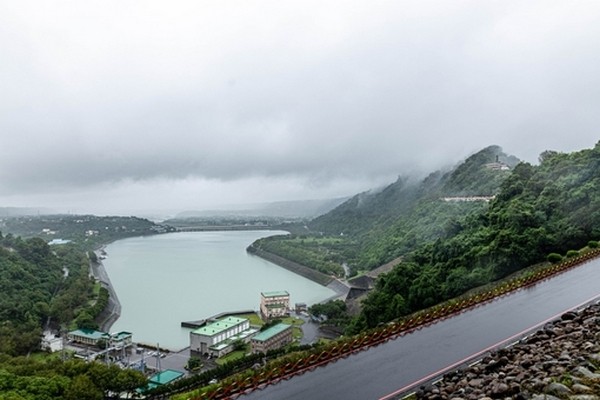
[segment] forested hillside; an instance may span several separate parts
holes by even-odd
[[[68,329],[96,327],[94,319],[105,307],[108,294],[107,289],[100,288],[89,276],[89,261],[85,253],[73,244],[50,246],[41,238],[22,239],[11,234],[4,235],[0,233],[0,398],[20,400],[55,399],[106,399],[112,391],[132,391],[146,382],[144,376],[135,371],[122,369],[115,365],[109,366],[99,363],[87,363],[82,360],[71,360],[64,362],[55,356],[40,357],[31,355],[40,351],[40,344],[43,328],[48,325]]]
[[[410,214],[420,202],[428,200],[437,200],[443,196],[464,196],[493,195],[498,191],[501,183],[509,174],[508,170],[494,168],[497,160],[499,166],[504,164],[508,168],[514,167],[519,160],[512,156],[506,155],[499,146],[490,146],[474,154],[448,172],[438,171],[432,173],[420,182],[401,177],[394,183],[379,191],[358,194],[330,212],[311,221],[309,225],[311,230],[328,234],[343,234],[354,235],[393,225],[398,219]]]
[[[308,224],[315,234],[304,238],[296,236],[273,238],[257,243],[270,251],[290,254],[298,262],[322,259],[333,263],[347,262],[355,273],[373,268],[398,257],[402,260],[392,271],[378,279],[375,289],[364,302],[360,316],[354,320],[351,331],[364,329],[459,295],[470,289],[504,277],[525,267],[548,260],[556,261],[588,245],[595,247],[600,236],[600,143],[593,148],[567,154],[548,151],[541,154],[539,165],[517,163],[494,145],[472,156],[448,173],[433,173],[419,184],[413,184],[400,180],[378,193],[357,195],[336,209]],[[474,196],[495,196],[485,201],[470,201],[447,197]]]
[[[476,153],[450,171],[444,172],[438,171],[419,182],[401,178],[392,184],[379,191],[358,194],[330,212],[309,222],[306,237],[296,235],[263,239],[253,244],[260,248],[331,274],[340,276],[344,273],[339,265],[346,262],[352,274],[372,269],[403,255],[425,242],[450,235],[459,227],[457,221],[472,213],[480,212],[488,206],[485,201],[466,201],[446,202],[441,198],[456,196],[493,196],[500,190],[500,185],[510,174],[510,169],[519,161],[514,157],[506,155],[499,146],[490,146]]]
[[[546,151],[540,157],[540,165],[535,166],[525,163],[518,164],[510,175],[503,183],[498,194],[487,209],[458,220],[451,235],[420,246],[405,257],[405,261],[377,282],[377,288],[366,299],[361,315],[355,322],[354,331],[389,320],[460,294],[471,288],[506,276],[527,266],[548,260],[558,261],[562,256],[575,254],[576,250],[586,246],[595,247],[600,236],[600,142],[595,148],[567,154]]]
[[[57,239],[70,240],[79,244],[81,248],[92,249],[100,245],[128,237],[155,234],[175,230],[170,226],[156,224],[144,218],[115,216],[71,215],[26,215],[28,216],[6,217],[0,218],[0,231],[24,238],[40,237],[47,241]]]
[[[68,246],[60,246],[52,248],[40,238],[23,239],[9,235],[4,236],[0,235],[0,353],[19,355],[38,349],[43,326],[50,320],[54,326],[66,326],[72,322],[78,327],[94,327],[94,317],[101,311],[91,304],[98,297],[94,292],[94,281],[89,278],[89,261],[85,254]]]
[[[63,277],[63,271],[58,259],[50,253],[49,247],[42,239],[32,239],[28,241],[15,240],[11,237],[5,238],[0,235],[0,322],[0,352],[13,355],[24,354],[39,347],[42,325],[50,314],[50,306],[54,293],[58,291],[61,285]]]
[[[19,355],[38,349],[43,325],[50,323],[51,328],[97,328],[96,317],[102,312],[108,301],[108,291],[90,277],[90,261],[87,253],[100,245],[121,238],[167,231],[169,227],[157,225],[145,219],[130,217],[107,217],[65,215],[29,216],[0,218],[0,227],[4,234],[0,233],[0,353]],[[58,238],[71,240],[68,244],[50,246],[47,241]]]

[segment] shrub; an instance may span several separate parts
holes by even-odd
[[[599,245],[598,241],[589,241],[588,243],[588,247],[591,248],[598,248],[599,246]]]
[[[190,357],[186,366],[185,367],[187,370],[196,371],[200,370],[203,366],[203,363],[201,358],[195,357]]]
[[[547,257],[547,261],[548,261],[552,263],[557,263],[561,261],[562,261],[563,258],[560,254],[556,253],[550,253]]]
[[[575,257],[579,255],[579,252],[576,250],[569,250],[566,255],[568,259],[569,258]]]

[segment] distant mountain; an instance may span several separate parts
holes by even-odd
[[[0,218],[5,217],[23,216],[46,215],[56,214],[56,211],[52,210],[48,208],[22,207],[0,207]]]
[[[177,214],[174,219],[202,218],[203,217],[233,217],[237,218],[244,217],[250,217],[254,218],[258,217],[305,218],[312,218],[326,213],[345,201],[348,198],[333,198],[335,199],[312,200],[286,201],[267,203],[261,203],[246,205],[231,206],[227,208],[214,210],[192,211],[187,211]]]
[[[460,220],[485,209],[490,198],[500,191],[501,184],[510,176],[512,170],[519,161],[516,157],[505,154],[499,146],[490,146],[472,155],[452,169],[434,172],[421,181],[401,177],[395,182],[379,190],[357,194],[329,212],[306,223],[307,230],[301,231],[303,235],[316,236],[310,240],[297,236],[265,238],[254,243],[254,248],[272,253],[298,263],[310,266],[322,272],[340,276],[345,274],[342,264],[351,275],[376,268],[408,253],[424,243],[448,236],[460,227]],[[448,203],[447,198],[460,199]]]
[[[354,196],[328,213],[317,218],[309,223],[311,230],[331,234],[346,234],[355,235],[367,232],[375,227],[380,228],[393,225],[398,219],[407,217],[414,211],[416,206],[424,201],[437,200],[442,197],[469,196],[492,196],[498,192],[502,182],[510,174],[510,170],[519,163],[519,158],[505,154],[499,146],[490,146],[472,155],[449,171],[437,171],[431,174],[420,182],[401,177],[395,182],[379,191],[365,192]]]

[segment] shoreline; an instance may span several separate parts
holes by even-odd
[[[248,254],[256,256],[262,259],[312,281],[333,291],[334,294],[319,303],[323,303],[345,297],[348,293],[350,288],[345,282],[317,271],[305,266],[264,251],[253,248],[252,244],[246,249]],[[121,315],[121,304],[102,261],[102,257],[105,257],[105,250],[109,243],[107,243],[95,250],[97,261],[90,260],[90,269],[95,279],[104,287],[109,291],[109,301],[107,307],[100,315],[98,319],[99,330],[110,333],[111,328]]]
[[[246,248],[248,254],[255,256],[303,277],[310,280],[335,292],[335,294],[322,301],[322,303],[339,298],[348,294],[350,288],[346,283],[339,279],[325,274],[321,272],[269,252],[260,249],[256,249],[252,244]]]
[[[105,288],[109,291],[109,297],[108,304],[104,311],[100,315],[98,324],[99,326],[99,330],[105,332],[110,333],[113,324],[117,321],[121,314],[121,305],[116,292],[111,282],[108,274],[101,260],[102,253],[104,252],[106,245],[102,245],[99,249],[94,251],[98,260],[94,262],[90,260],[90,268],[95,279]]]

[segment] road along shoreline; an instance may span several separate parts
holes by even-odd
[[[111,282],[108,274],[101,260],[105,255],[105,246],[103,246],[94,252],[96,255],[96,260],[90,260],[90,269],[95,279],[105,288],[109,291],[109,296],[108,305],[98,318],[99,331],[109,332],[115,322],[117,321],[121,314],[121,305],[116,292]]]

